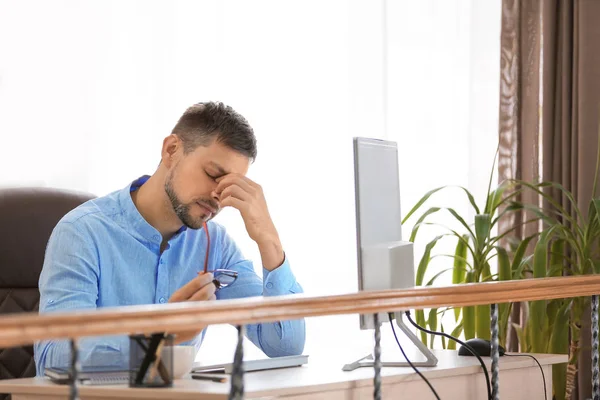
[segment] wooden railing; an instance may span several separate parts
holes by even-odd
[[[241,331],[243,325],[320,316],[346,314],[368,314],[450,306],[463,306],[537,300],[592,296],[592,313],[597,316],[598,298],[600,291],[600,274],[586,276],[562,277],[468,284],[443,287],[417,287],[409,289],[362,292],[342,295],[322,296],[295,295],[267,298],[262,297],[214,302],[189,302],[160,305],[132,306],[47,314],[19,314],[0,317],[0,348],[30,344],[36,341],[48,339],[71,339],[76,350],[76,339],[85,336],[187,331],[198,330],[212,324],[235,324]],[[497,353],[497,307],[492,307],[492,351]],[[596,360],[598,351],[598,317],[592,320],[595,340],[593,344]],[[232,398],[241,398],[243,388],[232,386]],[[492,360],[492,373],[496,367],[495,384],[497,399],[497,354]],[[595,393],[600,396],[597,372],[593,382]],[[235,361],[241,365],[241,355],[237,353]],[[77,391],[75,383],[72,398],[76,398]],[[238,347],[241,353],[241,341]]]
[[[31,313],[0,317],[0,348],[29,344],[42,339],[76,338],[86,336],[139,333],[152,333],[158,330],[179,331],[188,331],[215,324],[229,324],[240,325],[329,315],[350,314],[368,314],[449,306],[461,306],[576,297],[600,294],[600,275],[562,277],[468,284],[442,287],[416,287],[410,289],[375,291],[329,296],[294,295],[268,298],[261,297],[213,302],[194,302],[109,308],[39,315]]]

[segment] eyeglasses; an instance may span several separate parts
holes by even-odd
[[[215,285],[217,291],[221,289],[231,285],[236,281],[238,276],[238,272],[232,270],[224,269],[217,269],[212,271],[213,275],[213,282]],[[207,245],[205,258],[204,265],[204,273],[208,272],[208,264],[210,244],[210,239],[209,232],[205,221],[203,225],[207,238]]]
[[[238,272],[232,270],[224,269],[218,269],[213,271],[214,278],[213,283],[215,284],[217,291],[232,284],[237,280],[238,276]]]

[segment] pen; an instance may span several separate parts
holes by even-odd
[[[208,380],[214,382],[223,383],[227,381],[227,377],[222,377],[211,375],[195,374],[191,374],[192,379],[201,380]]]

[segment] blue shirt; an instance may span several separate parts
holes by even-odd
[[[48,243],[43,267],[39,281],[40,298],[39,313],[134,305],[166,303],[172,294],[195,277],[203,268],[207,244],[205,231],[183,228],[172,237],[161,255],[162,235],[142,217],[133,202],[130,193],[145,183],[147,176],[139,179],[120,191],[86,202],[63,217],[53,231]],[[208,226],[210,237],[209,270],[223,268],[238,271],[238,279],[231,285],[216,292],[217,300],[259,296],[274,296],[303,292],[290,269],[287,257],[282,265],[272,271],[263,269],[263,280],[255,273],[252,263],[244,258],[239,249],[221,225],[209,220]],[[246,336],[270,357],[302,354],[305,340],[305,327],[304,320],[247,325]],[[129,338],[125,335],[84,338],[79,341],[81,365],[108,366],[126,366],[128,362]],[[42,375],[46,366],[66,366],[70,364],[70,349],[68,340],[38,342],[33,346],[38,377]],[[199,349],[205,334],[205,330],[190,343]]]

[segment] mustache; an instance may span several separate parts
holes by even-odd
[[[211,199],[200,199],[196,201],[206,206],[212,210],[216,213],[220,211],[220,205],[216,202]]]

